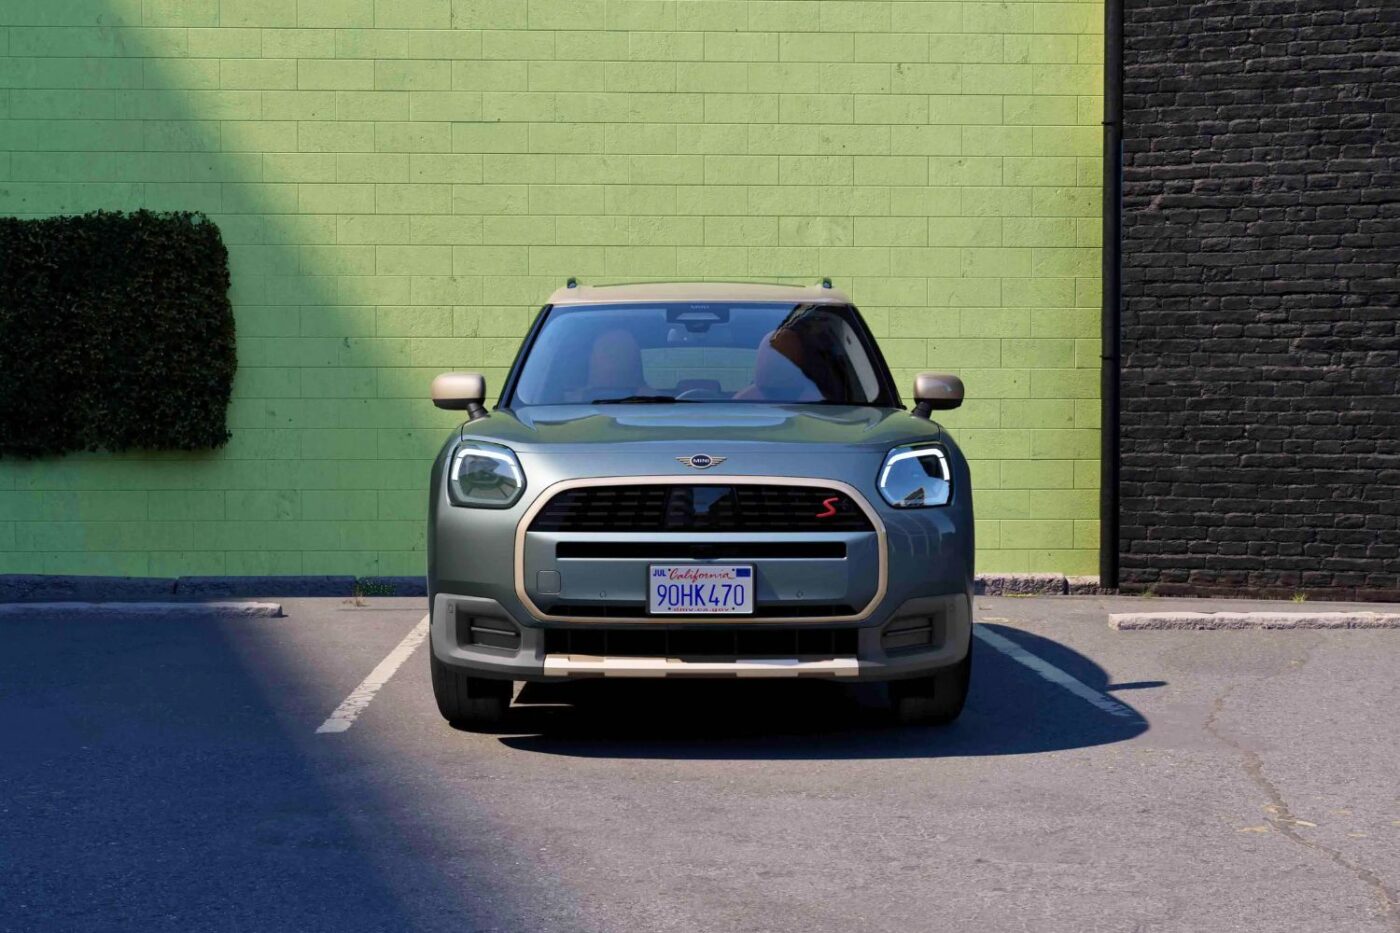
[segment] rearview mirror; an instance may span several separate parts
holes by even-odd
[[[486,393],[485,377],[476,373],[442,373],[433,379],[431,390],[432,400],[436,407],[446,410],[463,410],[468,412],[468,421],[488,416],[484,404]]]
[[[916,416],[927,418],[932,410],[950,410],[960,407],[964,399],[964,384],[958,376],[950,374],[925,372],[915,376],[914,397],[916,404],[913,412]]]

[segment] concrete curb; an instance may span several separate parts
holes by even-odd
[[[348,575],[214,576],[193,576],[169,578],[20,574],[0,574],[0,603],[150,601],[255,597],[351,597],[358,588],[373,596],[426,596],[426,578],[421,576],[378,576],[358,578]]]
[[[1104,591],[1100,584],[1100,578],[1096,576],[1070,576],[1066,578],[1068,595],[1103,595]]]
[[[240,577],[218,576],[195,576],[178,578],[172,591],[180,598],[212,598],[270,596],[296,597],[351,596],[356,584],[355,576],[326,575],[322,576],[252,576]]]
[[[387,595],[401,597],[427,596],[427,581],[425,576],[375,576],[360,578],[359,582],[367,588],[370,596]]]
[[[1067,576],[1059,574],[1021,573],[986,573],[977,575],[975,581],[975,595],[997,596],[1018,595],[1054,596],[1061,595],[1099,595],[1103,593],[1097,576]]]
[[[1286,613],[1261,611],[1257,612],[1170,612],[1109,614],[1109,628],[1120,631],[1206,630],[1326,630],[1349,629],[1400,629],[1400,613],[1345,612]]]
[[[223,619],[284,618],[283,606],[279,603],[263,602],[195,602],[147,601],[143,602],[34,602],[0,603],[0,618],[11,618],[44,615],[80,616],[85,619],[100,618],[186,619],[218,618]]]
[[[177,580],[170,578],[18,574],[2,574],[0,578],[0,603],[33,602],[136,600],[155,600],[172,597]]]
[[[980,595],[1061,595],[1067,592],[1067,580],[1062,574],[1008,574],[993,573],[976,575],[976,591]]]

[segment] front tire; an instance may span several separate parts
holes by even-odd
[[[443,717],[456,728],[473,729],[499,725],[504,718],[512,697],[513,685],[511,681],[477,677],[462,673],[440,661],[430,648],[429,652],[433,690],[438,708]]]
[[[903,725],[946,725],[956,720],[963,709],[969,688],[972,663],[971,643],[963,660],[932,675],[890,682],[889,687],[892,709],[896,721]]]

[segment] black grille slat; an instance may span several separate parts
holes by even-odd
[[[611,618],[652,618],[643,604],[601,603],[558,603],[548,608],[549,615],[560,617]],[[854,615],[856,611],[848,605],[838,604],[816,604],[808,605],[787,603],[769,604],[761,602],[755,604],[754,616],[770,618],[818,619]],[[696,618],[714,619],[713,614]],[[675,615],[667,615],[669,619],[683,618]]]
[[[549,628],[544,632],[545,654],[572,654],[605,657],[663,657],[724,659],[779,658],[797,657],[830,659],[834,657],[853,656],[857,653],[858,629],[853,627],[808,629],[708,625],[701,628]]]
[[[830,488],[760,484],[675,484],[624,487],[600,486],[571,488],[554,496],[535,517],[529,530],[544,532],[580,532],[603,531],[626,532],[842,532],[874,530],[868,518],[848,495]],[[817,516],[828,511],[828,502],[836,514],[823,518]]]
[[[703,560],[794,559],[844,559],[847,555],[846,543],[841,541],[752,542],[737,541],[709,542],[664,541],[631,542],[564,541],[556,544],[555,557],[561,559],[645,559],[650,560],[673,559]]]

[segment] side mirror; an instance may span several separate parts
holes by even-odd
[[[915,376],[914,397],[916,404],[913,412],[915,416],[927,419],[933,410],[950,410],[960,407],[964,399],[964,384],[958,376],[944,373],[926,373]]]
[[[483,404],[486,396],[486,388],[484,376],[474,373],[443,373],[434,378],[431,389],[432,400],[436,407],[446,410],[465,410],[468,414],[468,420],[472,421],[489,416]]]

